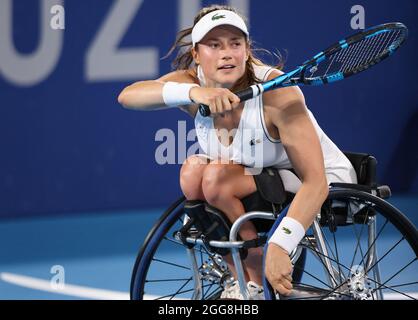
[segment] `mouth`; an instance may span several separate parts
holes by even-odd
[[[235,65],[227,64],[225,65],[224,65],[218,68],[218,70],[232,70],[236,68],[236,66]]]

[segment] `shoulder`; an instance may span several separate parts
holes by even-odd
[[[254,63],[253,64],[253,68],[255,77],[260,81],[264,82],[267,81],[268,76],[275,70],[278,70],[273,67],[268,65],[262,64],[262,65]]]
[[[275,109],[282,110],[293,104],[298,103],[305,105],[305,99],[303,94],[299,87],[296,86],[292,87],[288,87],[270,91],[263,94],[263,100],[264,104]],[[271,80],[279,76],[284,74],[284,72],[277,69],[275,69],[268,75],[267,81]]]
[[[198,84],[199,82],[194,69],[190,69],[186,70],[177,70],[164,75],[158,79],[156,80],[166,82],[172,81],[173,82],[190,83],[194,83]]]

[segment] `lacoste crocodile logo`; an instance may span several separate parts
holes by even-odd
[[[282,230],[288,235],[289,235],[293,232],[291,230],[285,227],[282,227]]]
[[[250,145],[253,146],[256,144],[261,143],[261,140],[259,139],[254,139],[250,140]]]
[[[225,18],[225,15],[222,15],[216,14],[212,17],[212,21],[213,21]]]

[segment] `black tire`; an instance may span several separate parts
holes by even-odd
[[[131,300],[143,300],[143,294],[144,286],[145,282],[144,279],[149,266],[144,266],[144,259],[148,259],[148,256],[143,256],[147,254],[148,249],[151,249],[150,254],[154,253],[157,247],[151,246],[155,240],[155,235],[158,235],[162,230],[167,232],[171,225],[171,222],[177,220],[182,213],[182,205],[185,200],[184,195],[174,202],[163,214],[148,234],[140,250],[135,262],[132,273],[130,289],[130,294]]]

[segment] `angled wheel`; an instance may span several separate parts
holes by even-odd
[[[365,192],[349,189],[340,189],[336,188],[331,190],[327,201],[322,208],[321,218],[317,220],[308,232],[301,244],[307,251],[306,263],[300,280],[293,283],[295,289],[293,295],[284,299],[349,299],[373,300],[388,299],[418,299],[418,232],[414,225],[396,208],[382,199]]]
[[[197,299],[208,300],[218,298],[222,290],[221,283],[228,274],[226,265],[218,255],[210,252],[202,245],[196,245],[190,249],[179,240],[175,234],[184,224],[185,215],[183,211],[184,196],[175,202],[160,218],[148,235],[139,253],[133,270],[131,282],[131,299],[137,300],[154,299]]]

